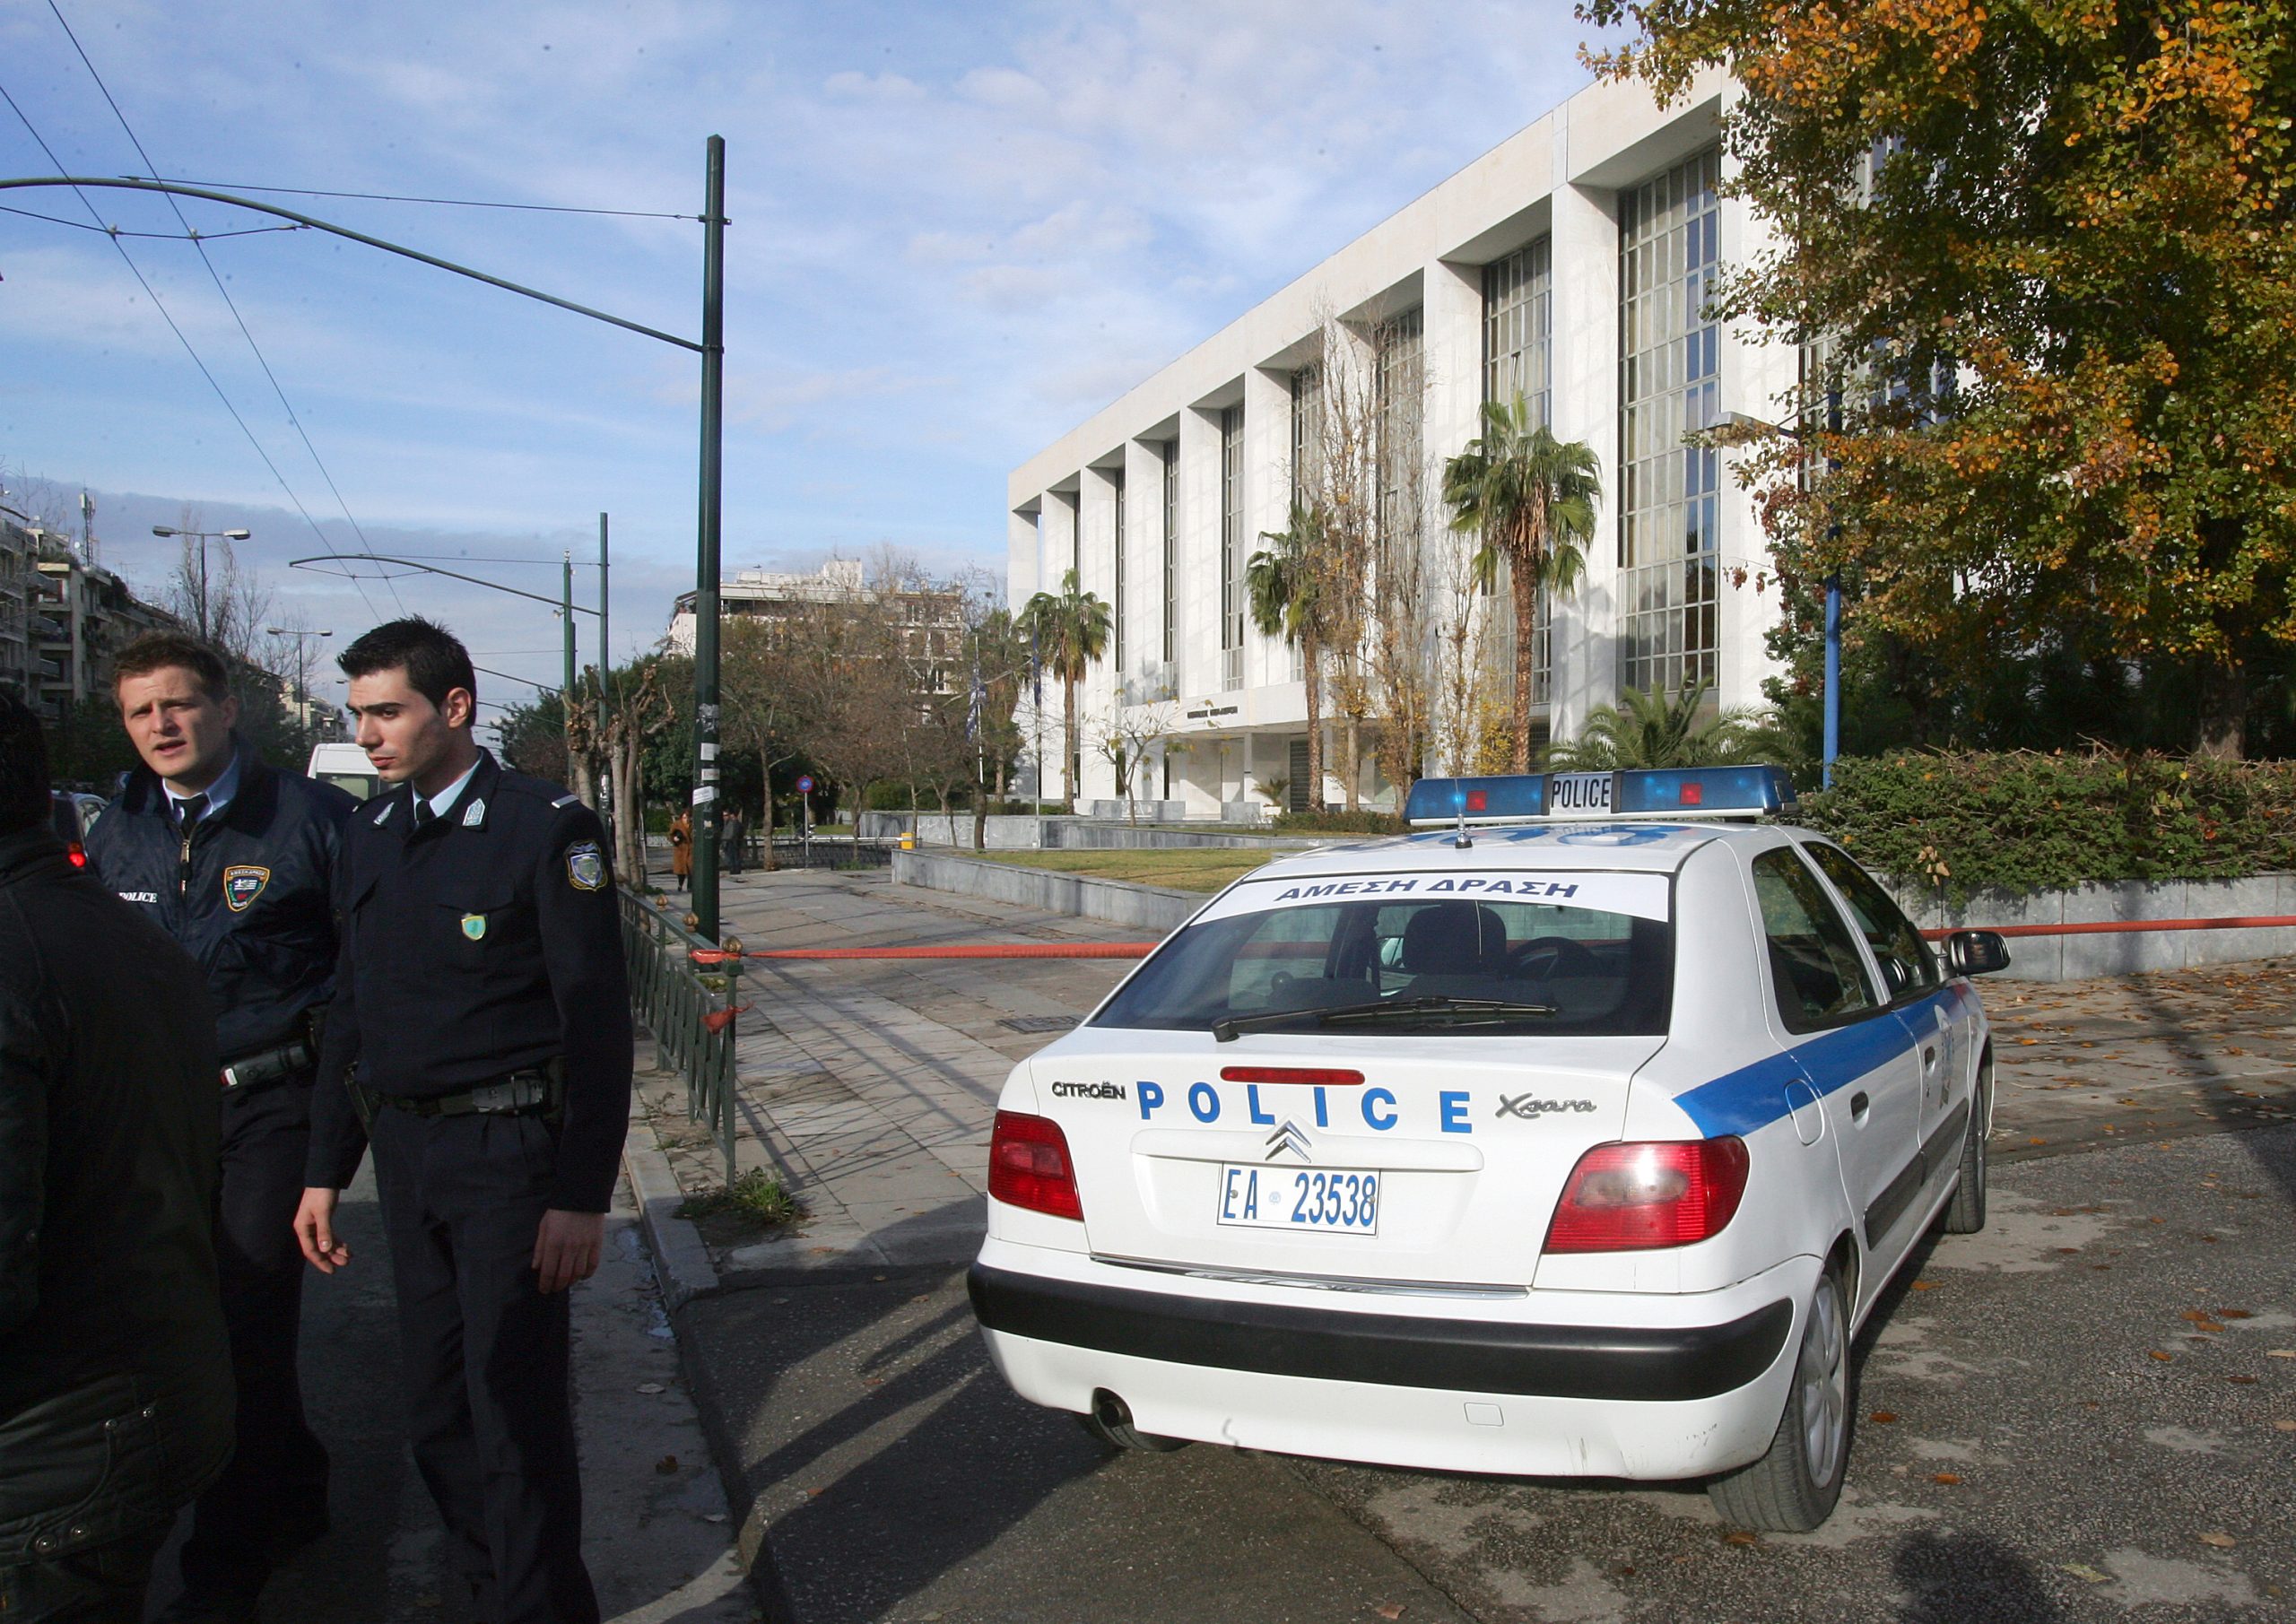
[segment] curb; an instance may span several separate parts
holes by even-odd
[[[634,1095],[622,1159],[638,1207],[641,1232],[653,1258],[665,1310],[674,1315],[692,1298],[719,1290],[720,1280],[696,1225],[676,1214],[685,1197]]]

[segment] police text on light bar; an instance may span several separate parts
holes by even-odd
[[[1487,825],[1535,821],[1672,821],[1698,818],[1745,820],[1796,810],[1796,792],[1785,770],[1770,765],[1424,778],[1413,785],[1405,807],[1406,821],[1413,826]]]

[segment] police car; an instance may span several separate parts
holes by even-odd
[[[1795,810],[1790,780],[1771,767],[1422,780],[1406,803],[1416,833],[1285,857],[1229,886],[1142,963],[1083,1025],[1016,1067],[1001,1094],[991,1147],[987,1234],[969,1282],[996,1368],[1022,1397],[1074,1413],[1109,1445],[1168,1449],[1190,1440],[1442,1471],[1709,1481],[1717,1509],[1737,1526],[1803,1531],[1823,1522],[1839,1497],[1849,1447],[1849,1342],[1923,1232],[1983,1227],[1993,1070],[1988,1025],[1968,977],[2007,965],[1998,935],[1957,932],[1940,960],[1884,891],[1841,848],[1806,830],[1752,820]]]

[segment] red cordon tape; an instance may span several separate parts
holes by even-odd
[[[769,950],[749,951],[738,955],[717,950],[690,949],[690,959],[697,965],[718,965],[735,957],[763,960],[974,960],[1034,959],[1135,960],[1146,957],[1160,942],[1085,942],[1070,944],[1032,943],[952,944],[916,946]]]
[[[2296,928],[2296,916],[2077,923],[2055,925],[2035,925],[1961,928],[1987,929],[2005,938],[2232,929]],[[1921,933],[1926,940],[1942,940],[1954,933],[1947,929],[1929,929]]]
[[[738,955],[717,950],[690,949],[689,958],[697,965],[718,965],[733,959],[830,960],[1135,960],[1147,957],[1161,942],[1085,942],[1082,943],[1004,943],[749,951]],[[2205,930],[2296,928],[2296,916],[2278,916],[1992,926],[1981,928],[2007,938]],[[1920,932],[1926,940],[1940,941],[1954,933],[1947,929],[1926,929]]]

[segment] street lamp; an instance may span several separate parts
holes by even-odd
[[[268,636],[296,638],[297,722],[307,728],[309,725],[308,687],[309,659],[307,643],[312,638],[331,638],[334,634],[331,630],[314,630],[277,627],[265,628]]]
[[[177,537],[199,541],[198,607],[200,637],[204,640],[210,638],[206,542],[216,539],[238,542],[251,539],[251,531],[243,527],[212,533],[155,525],[152,529],[152,535],[164,538]]]

